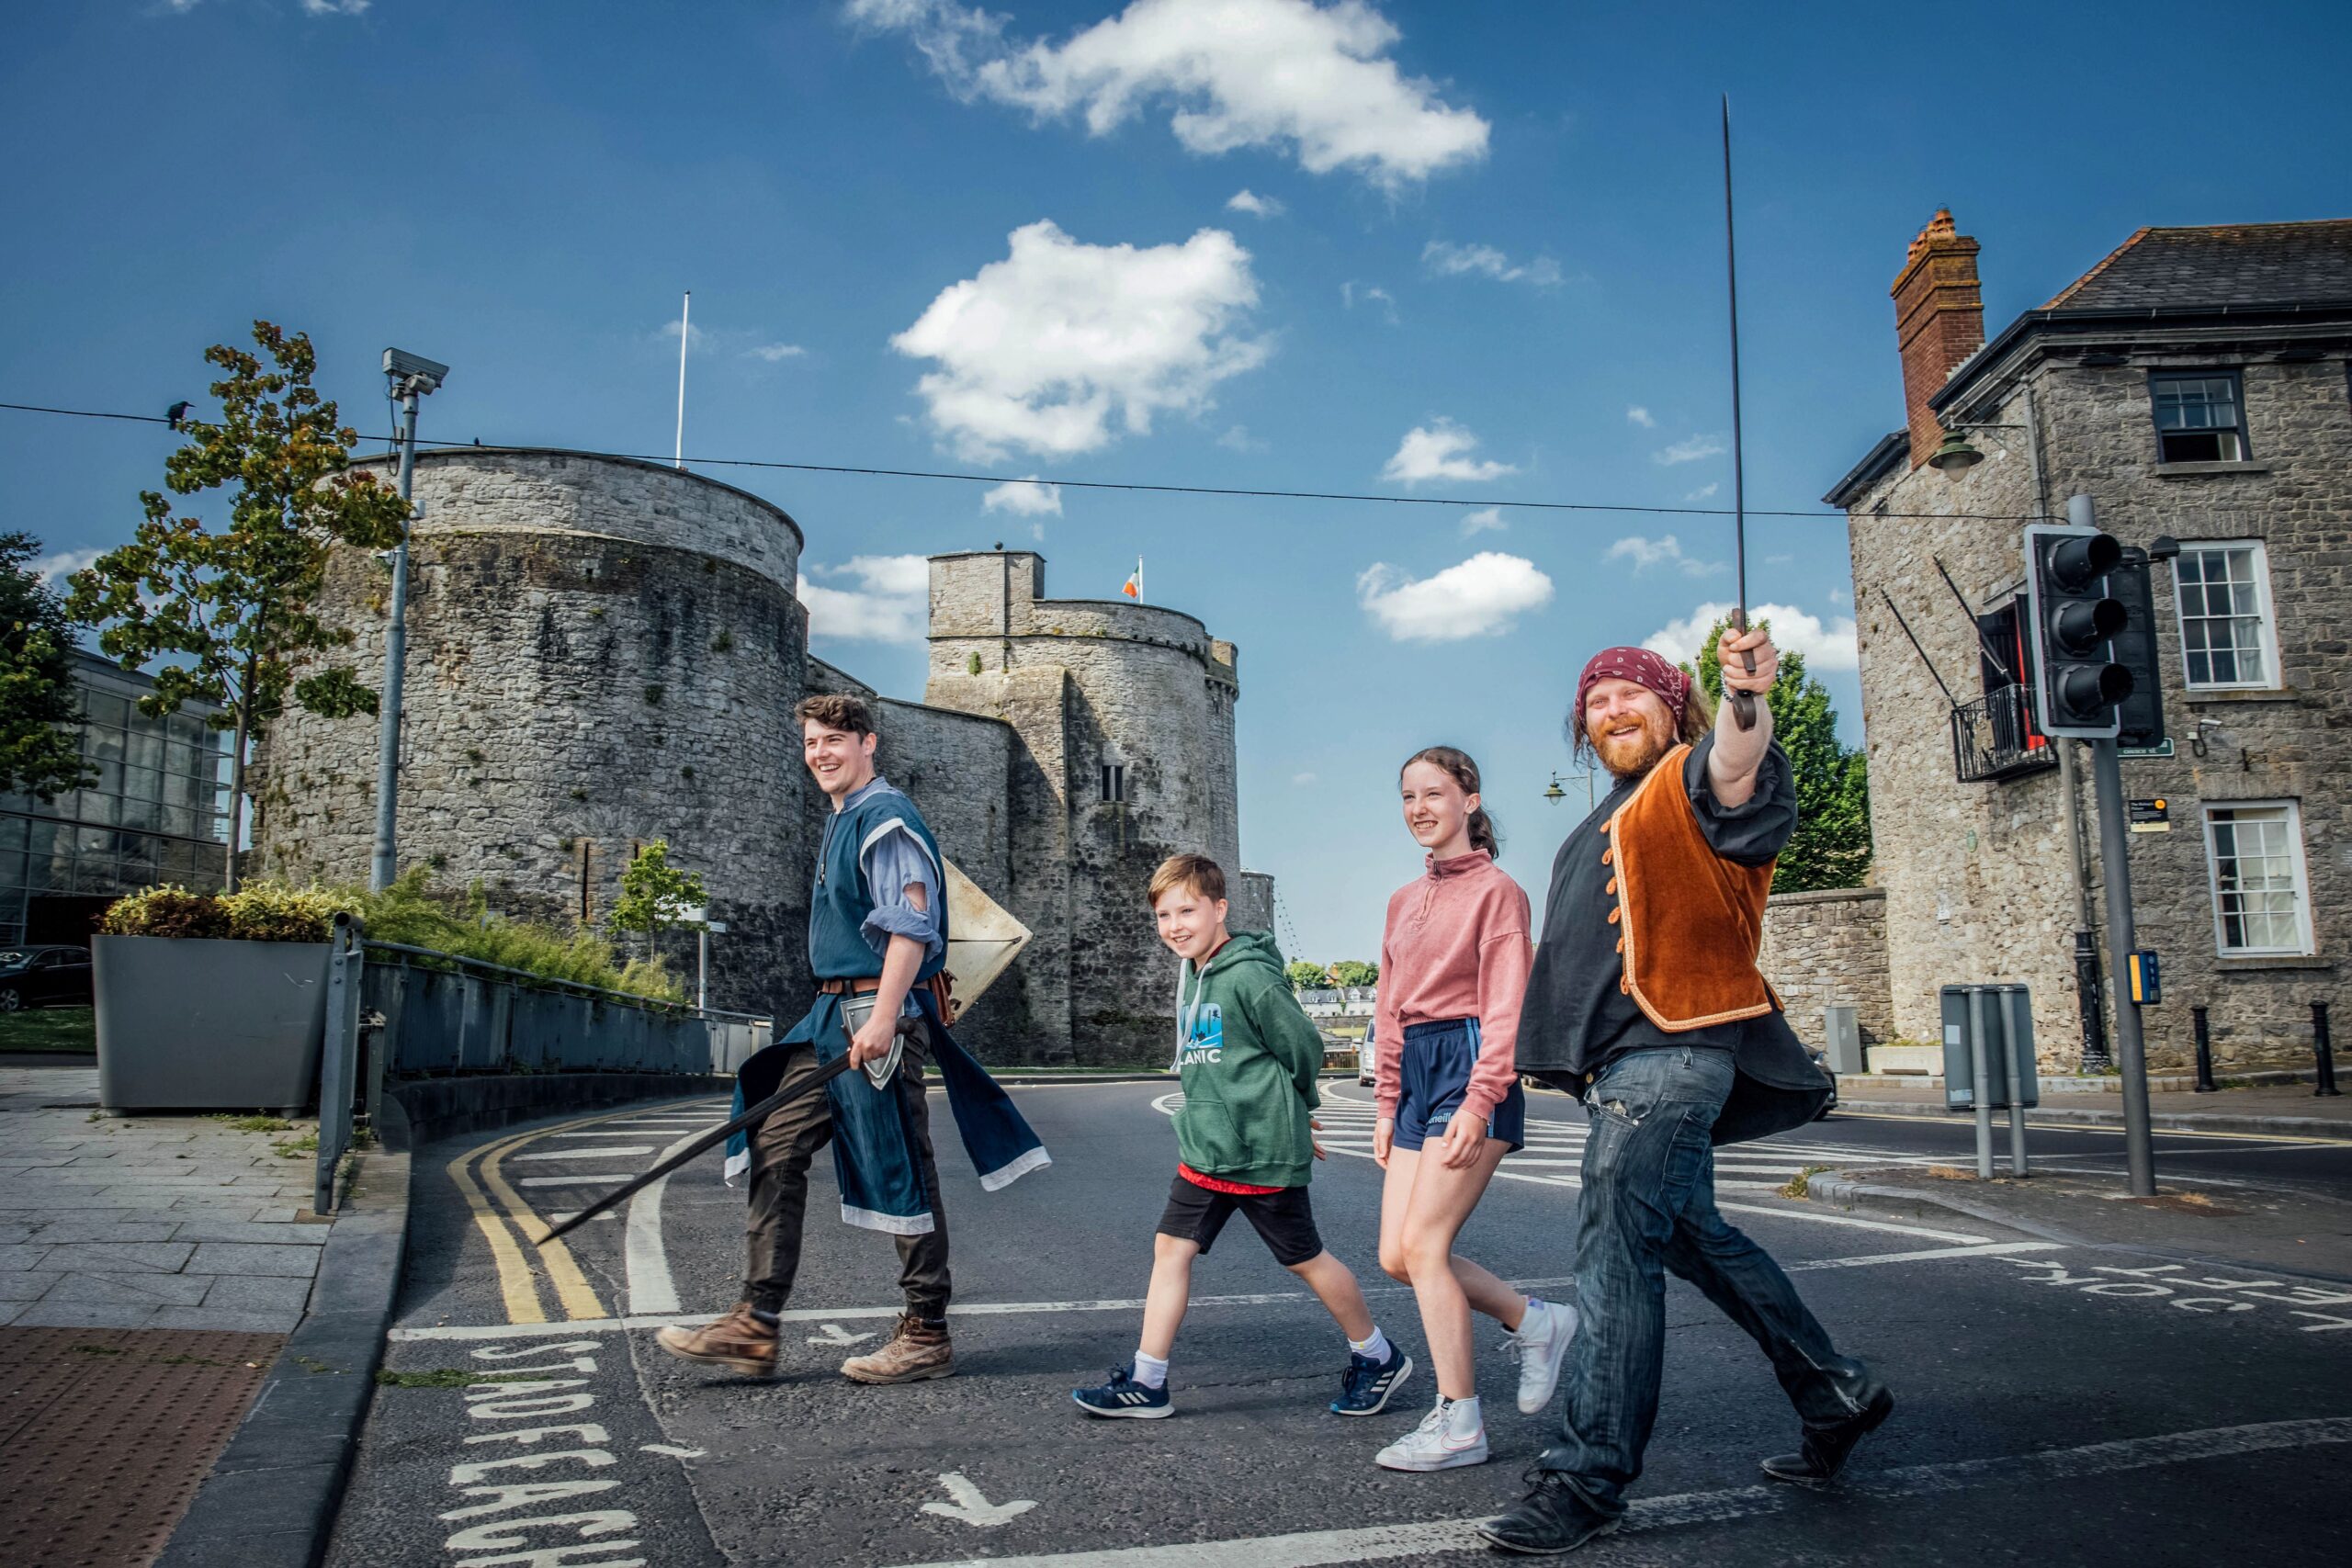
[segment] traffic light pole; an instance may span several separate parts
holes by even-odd
[[[2130,974],[2129,956],[2136,948],[2129,867],[2128,836],[2118,740],[2111,738],[2086,741],[2091,750],[2109,928],[2109,974],[2120,977]],[[2130,1191],[2133,1197],[2153,1197],[2155,1193],[2147,1081],[2140,1007],[2124,986],[2114,987],[2118,1066],[2120,1073]]]

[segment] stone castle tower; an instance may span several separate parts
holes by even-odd
[[[792,708],[810,690],[857,690],[874,703],[884,772],[918,800],[951,859],[1035,932],[1031,948],[959,1028],[959,1037],[999,1062],[1123,1062],[1147,1058],[1170,1038],[1170,962],[1156,941],[1142,889],[1161,856],[1198,849],[1238,872],[1234,740],[1235,652],[1188,615],[1122,603],[1041,601],[1044,560],[1025,551],[944,556],[932,561],[930,672],[923,704],[889,699],[807,654],[808,617],[796,594],[803,532],[780,507],[723,483],[661,465],[564,451],[460,448],[418,454],[399,833],[401,867],[427,864],[443,887],[479,886],[492,912],[561,924],[603,919],[635,847],[659,838],[707,883],[712,917],[729,928],[711,942],[713,1006],[796,1018],[806,1002],[808,881],[826,805],[802,771]],[[258,760],[255,855],[267,874],[364,883],[374,830],[375,721],[325,719],[297,710],[277,722]],[[321,610],[356,636],[342,656],[372,682],[380,672],[390,574],[374,558],[351,550],[333,558]],[[1272,925],[1272,878],[1231,876],[1237,927]]]

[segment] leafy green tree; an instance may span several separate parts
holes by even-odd
[[[1341,987],[1368,987],[1377,983],[1379,970],[1375,964],[1355,960],[1342,960],[1331,966]]]
[[[1304,960],[1295,960],[1285,966],[1285,976],[1294,992],[1324,987],[1329,983],[1324,966]]]
[[[28,564],[40,553],[40,542],[25,532],[0,532],[0,793],[25,791],[45,802],[95,780],[95,773],[81,761],[78,711],[72,671],[73,623],[61,598],[48,589]]]
[[[166,485],[180,497],[229,490],[228,521],[216,530],[156,491],[141,492],[145,516],[133,539],[74,576],[69,609],[80,620],[101,625],[100,648],[130,669],[164,659],[141,711],[160,717],[196,699],[218,705],[212,728],[233,730],[226,886],[233,892],[251,744],[291,701],[327,717],[375,713],[378,694],[345,666],[324,665],[298,681],[296,667],[350,643],[351,630],[325,623],[311,609],[334,545],[387,550],[403,537],[408,505],[373,475],[347,468],[356,431],[337,425],[338,409],[312,388],[316,355],[307,336],[256,321],[252,334],[261,355],[218,344],[204,357],[226,374],[209,389],[222,407],[218,422],[187,423],[190,440],[165,462]]]
[[[707,893],[699,874],[670,865],[666,840],[656,840],[645,845],[621,874],[621,892],[608,919],[616,930],[644,932],[649,958],[661,933],[674,929],[699,929],[704,922],[685,919],[685,911],[707,904]]]
[[[1776,739],[1790,757],[1798,802],[1798,822],[1792,838],[1778,860],[1773,892],[1795,892],[1862,886],[1871,860],[1866,753],[1840,743],[1836,733],[1836,715],[1826,688],[1807,672],[1803,654],[1784,649],[1769,700]],[[1712,698],[1722,701],[1723,684],[1717,645],[1728,621],[1724,618],[1711,627],[1698,653],[1697,678]]]

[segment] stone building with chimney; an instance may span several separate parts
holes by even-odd
[[[1173,1039],[1171,971],[1144,899],[1150,871],[1169,853],[1198,850],[1227,867],[1237,928],[1272,928],[1272,878],[1241,872],[1233,720],[1238,653],[1193,616],[1158,605],[1046,599],[1043,557],[1001,549],[931,559],[926,700],[892,700],[808,652],[808,615],[796,595],[804,536],[796,521],[769,501],[681,468],[589,453],[470,447],[418,453],[398,837],[401,866],[427,865],[444,887],[480,887],[491,911],[567,925],[602,920],[635,846],[664,839],[673,863],[700,873],[710,897],[713,1006],[797,1018],[807,1003],[806,930],[811,870],[829,804],[806,776],[793,709],[810,692],[857,691],[875,709],[882,772],[918,801],[949,859],[1033,931],[1030,946],[959,1026],[958,1036],[988,1060],[1039,1064],[1126,1063],[1153,1057]],[[299,881],[365,882],[373,836],[377,725],[291,711],[275,725],[260,756],[254,857],[266,871]],[[342,655],[364,671],[381,668],[390,577],[366,552],[335,553],[321,612],[357,638]]]
[[[2161,739],[2123,761],[2125,795],[2165,806],[2128,839],[2139,944],[2161,954],[2164,1002],[2143,1012],[2150,1065],[2177,1069],[2193,1059],[2192,1008],[2204,1008],[2222,1068],[2310,1066],[2314,1003],[2340,999],[2352,915],[2352,220],[2146,229],[1986,340],[1975,241],[1941,211],[1917,236],[1893,287],[1906,422],[1873,446],[1825,498],[1848,513],[1878,880],[1884,892],[1887,999],[1895,1034],[1922,1043],[1939,1039],[1938,988],[1949,983],[2024,982],[2044,1072],[2072,1072],[2112,1034],[2112,990],[2081,986],[2075,933],[2088,931],[2105,956],[2103,869],[2086,756],[2037,733],[2022,641],[2023,524],[2065,518],[2068,497],[2090,496],[2099,525],[2132,549],[2177,540],[2177,555],[2153,562],[2151,623],[2162,668]]]

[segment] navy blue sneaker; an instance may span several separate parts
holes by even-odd
[[[1348,1416],[1369,1416],[1383,1411],[1396,1389],[1408,1378],[1414,1369],[1411,1359],[1392,1342],[1387,1359],[1380,1361],[1351,1353],[1349,1366],[1342,1375],[1342,1393],[1329,1407],[1333,1414]]]
[[[1098,1387],[1075,1389],[1071,1397],[1088,1415],[1102,1417],[1163,1418],[1174,1413],[1167,1387],[1149,1388],[1132,1380],[1132,1364],[1111,1371],[1109,1382]]]

